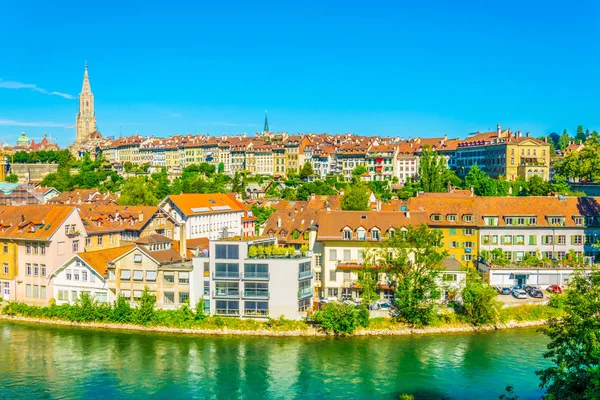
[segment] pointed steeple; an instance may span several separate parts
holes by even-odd
[[[91,93],[91,88],[89,80],[88,71],[88,67],[87,60],[85,63],[84,76],[82,88],[82,93]]]
[[[267,111],[265,111],[265,119],[264,124],[263,133],[267,133],[270,132],[268,122]]]

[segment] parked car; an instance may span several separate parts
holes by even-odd
[[[538,289],[534,286],[530,285],[527,285],[523,287],[523,291],[524,290],[529,293],[530,291]]]
[[[529,291],[529,295],[533,298],[544,298],[543,292],[540,290],[536,289]]]
[[[525,290],[520,289],[518,290],[513,291],[513,296],[518,299],[526,299],[528,298],[527,293]]]
[[[505,295],[509,295],[514,291],[510,288],[506,287],[502,287],[499,292],[500,294]]]
[[[560,285],[554,284],[547,288],[547,291],[554,293],[561,293],[563,292],[563,288]]]

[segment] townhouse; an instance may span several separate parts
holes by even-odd
[[[397,158],[399,150],[398,146],[390,145],[371,145],[366,154],[366,164],[371,181],[379,181],[386,180],[391,181],[394,176],[395,165],[397,162]]]
[[[192,239],[205,237],[212,240],[237,236],[254,232],[254,218],[245,206],[234,198],[226,194],[217,193],[213,194],[192,194],[170,195],[160,202],[159,207],[179,225],[175,230],[173,238],[178,240],[182,236],[186,239]],[[241,223],[244,217],[245,224]]]

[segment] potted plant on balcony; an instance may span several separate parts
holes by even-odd
[[[303,256],[306,256],[308,251],[308,244],[303,244],[300,249],[301,252]]]
[[[265,249],[264,246],[260,245],[258,245],[257,247],[256,245],[257,252],[257,256],[260,258],[264,258],[265,253]]]
[[[274,250],[274,254],[276,257],[277,258],[282,258],[285,256],[286,252],[284,248],[276,246]]]
[[[269,258],[273,255],[273,246],[265,246],[264,250],[265,252],[266,257]]]
[[[287,247],[287,250],[286,248],[288,258],[293,258],[295,253],[295,248],[290,246],[291,247]]]
[[[257,257],[258,253],[256,246],[250,246],[248,250],[248,253],[249,257],[253,259]]]

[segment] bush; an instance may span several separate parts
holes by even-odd
[[[204,307],[204,299],[200,298],[197,303],[196,305],[195,316],[195,320],[200,322],[204,322],[207,318],[207,315],[205,314]]]
[[[132,321],[131,318],[132,310],[130,306],[129,302],[125,297],[118,296],[117,300],[114,304],[110,311],[108,321],[118,323],[129,323]]]
[[[368,309],[366,305],[361,305],[358,311],[358,321],[360,326],[366,328],[369,326],[370,322],[370,314]]]
[[[150,294],[148,286],[147,285],[144,289],[137,308],[135,308],[132,314],[132,322],[136,324],[143,325],[147,325],[153,319],[154,309],[156,301],[155,296]]]
[[[332,332],[337,335],[347,335],[351,334],[360,326],[359,317],[359,313],[355,306],[332,302],[324,306],[322,310],[316,313],[314,318],[317,323],[319,323],[322,329],[327,332]]]
[[[462,306],[459,310],[464,316],[466,321],[474,325],[478,325],[489,324],[497,322],[499,315],[499,304],[497,300],[497,292],[483,280],[479,274],[475,271],[469,271],[467,275],[465,287],[462,292]]]

